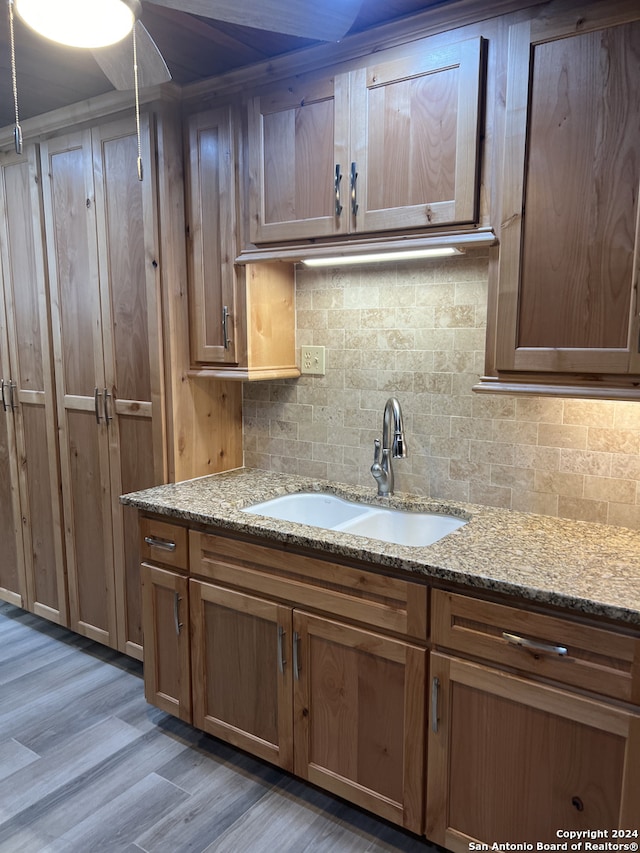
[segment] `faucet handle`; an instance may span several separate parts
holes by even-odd
[[[380,465],[380,459],[381,443],[379,439],[374,439],[374,465]]]

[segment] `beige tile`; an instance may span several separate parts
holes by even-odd
[[[612,454],[611,461],[611,476],[640,481],[640,455]]]
[[[524,397],[516,399],[516,416],[517,420],[543,422],[549,424],[553,423],[558,424],[562,423],[563,411],[563,402],[561,399],[551,398]]]
[[[474,503],[510,509],[512,501],[512,493],[510,488],[493,486],[478,482],[471,482],[469,488],[469,502]]]
[[[491,431],[492,421],[488,419],[460,417],[455,416],[450,418],[450,431],[451,437],[458,438],[466,438],[482,440],[485,439],[491,440]]]
[[[488,463],[474,462],[464,459],[451,459],[449,474],[451,480],[463,480],[478,484],[488,484],[490,480],[491,467]]]
[[[588,427],[572,425],[541,422],[539,425],[538,436],[538,445],[543,446],[565,448],[586,449]]]
[[[636,500],[637,483],[631,480],[586,476],[585,481],[584,497],[593,500],[598,500],[610,502],[614,501],[623,504],[635,504]]]
[[[558,513],[560,517],[581,521],[585,521],[599,523],[607,523],[608,504],[604,501],[590,500],[565,496],[560,496],[558,502]]]
[[[459,305],[463,305],[486,306],[487,300],[487,280],[475,280],[466,282],[459,282],[454,285],[454,304]]]
[[[583,474],[558,471],[553,471],[535,470],[535,479],[534,490],[538,492],[575,497],[584,497],[584,482],[585,478]]]
[[[508,487],[512,488],[514,493],[517,491],[535,491],[535,485],[536,471],[526,468],[521,468],[506,464],[491,464],[491,484],[498,486]]]
[[[443,457],[453,461],[458,460],[469,460],[469,441],[465,439],[452,439],[440,437],[432,437],[430,443],[430,456]]]
[[[479,351],[484,351],[486,334],[484,328],[456,328],[454,331],[454,346],[456,350]]]
[[[608,401],[598,401],[576,400],[568,399],[564,401],[564,407],[563,422],[566,424],[574,424],[595,427],[599,427],[610,428],[614,426],[615,403]]]
[[[344,304],[344,289],[341,287],[332,287],[332,288],[313,290],[312,299],[312,307],[314,310],[323,309],[331,309],[342,308]]]
[[[538,425],[536,422],[518,421],[511,419],[499,419],[492,421],[490,437],[492,441],[508,443],[529,444],[536,445],[538,442]]]
[[[532,468],[553,471],[558,470],[560,461],[560,450],[557,448],[541,447],[530,445],[516,445],[514,447],[514,464],[519,467]]]
[[[497,444],[495,442],[470,439],[470,460],[473,462],[483,462],[509,466],[513,464],[514,458],[514,445]]]
[[[608,512],[607,523],[618,526],[627,527],[636,530],[640,530],[640,506],[636,505],[620,504],[610,502],[608,506]]]
[[[468,305],[448,305],[436,307],[435,314],[435,326],[441,328],[470,328],[475,327],[475,307]]]
[[[473,399],[473,416],[477,418],[489,418],[494,419],[511,418],[515,418],[515,399],[511,397],[506,397],[501,395],[485,394],[476,394]]]
[[[588,429],[587,447],[592,450],[616,453],[633,454],[638,454],[640,451],[640,430],[607,429],[597,428],[593,427]]]
[[[595,476],[607,477],[611,475],[611,454],[591,451],[568,449],[562,449],[560,452],[560,463],[559,468],[561,471],[592,475]]]
[[[512,503],[511,508],[515,511],[540,514],[555,517],[559,515],[558,508],[559,498],[557,495],[542,493],[534,491],[519,491],[513,490]]]
[[[405,284],[397,283],[391,288],[380,288],[379,303],[380,307],[399,307],[414,306],[416,303],[416,291],[417,289],[415,284]]]
[[[632,402],[616,402],[610,404],[614,412],[614,426],[619,429],[623,429],[640,430],[640,403],[636,401]]]

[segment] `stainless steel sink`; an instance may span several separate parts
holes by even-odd
[[[330,493],[315,492],[290,494],[246,507],[244,512],[351,534],[405,546],[422,547],[432,544],[468,522],[464,519],[442,513],[433,513],[374,506],[344,499]]]

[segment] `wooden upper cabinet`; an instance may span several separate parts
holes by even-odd
[[[256,243],[284,241],[346,233],[349,229],[349,218],[346,200],[342,200],[348,193],[348,75],[322,76],[305,75],[284,83],[275,91],[252,98],[249,104],[249,189],[250,239]]]
[[[482,44],[480,37],[443,46],[427,39],[377,55],[375,63],[328,77],[302,77],[281,85],[276,91],[254,97],[249,104],[250,239],[256,243],[384,231],[396,231],[475,222],[477,218]]]
[[[187,120],[187,217],[189,280],[189,315],[191,363],[193,370],[216,378],[248,380],[299,377],[295,361],[295,286],[293,264],[250,264],[242,267],[235,264],[237,252],[236,177],[235,173],[236,147],[234,114],[228,105],[191,116]]]
[[[507,91],[503,197],[496,313],[495,371],[544,375],[564,374],[585,382],[606,378],[640,373],[637,300],[639,230],[640,150],[638,144],[640,112],[640,21],[625,21],[623,12],[615,13],[615,4],[598,4],[557,20],[541,18],[515,25],[510,29]]]
[[[225,107],[190,116],[187,123],[187,162],[189,266],[191,342],[192,362],[236,363],[237,338],[234,323],[237,313],[234,275],[236,214],[234,141],[229,108]]]
[[[405,57],[380,62],[351,73],[352,156],[356,173],[354,198],[357,209],[351,210],[353,231],[362,232],[418,228],[477,221],[478,185],[479,108],[481,71],[481,38],[475,38],[431,50],[425,42]]]

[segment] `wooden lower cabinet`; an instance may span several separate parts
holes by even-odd
[[[434,652],[430,655],[431,701],[429,726],[426,834],[429,839],[457,853],[468,853],[470,843],[559,843],[558,830],[637,829],[640,812],[640,716],[631,710],[507,673],[498,669]]]
[[[422,831],[424,748],[424,716],[425,650],[407,643],[309,613],[270,600],[209,583],[190,580],[194,725],[308,780],[417,833]]]
[[[193,685],[194,725],[287,770],[293,770],[293,746],[291,705],[292,685],[291,662],[291,608],[274,602],[214,585],[190,580],[190,599],[193,645]]]
[[[418,833],[422,831],[424,752],[425,650],[402,641],[294,609],[293,619],[294,731],[295,771],[298,775],[387,819]]]
[[[149,703],[187,722],[191,722],[190,636],[188,579],[185,575],[143,562],[141,566],[142,616],[144,640],[144,675],[145,697]]]

